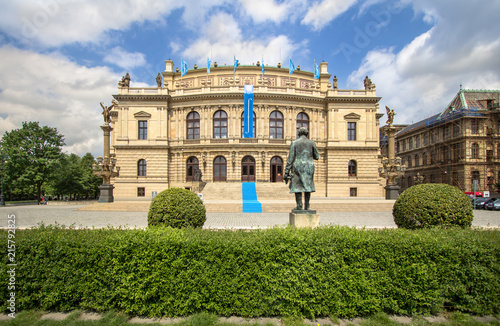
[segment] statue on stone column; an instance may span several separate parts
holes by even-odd
[[[333,79],[333,89],[338,89],[338,77],[337,79],[336,74]]]
[[[364,80],[364,84],[365,90],[371,90],[373,86],[373,83],[372,82],[368,77],[367,75]]]
[[[158,88],[161,88],[162,84],[162,77],[160,73],[159,72],[156,78],[156,80]]]
[[[113,108],[114,107],[118,105],[117,101],[113,99],[112,101],[112,105],[108,107],[103,104],[103,102],[100,102],[100,104],[103,109],[102,115],[103,115],[104,120],[105,124],[107,124],[111,123],[111,117],[110,112]]]
[[[287,184],[290,180],[289,189],[290,187],[290,193],[295,193],[295,197],[297,205],[296,210],[310,210],[310,202],[311,192],[315,192],[315,187],[313,178],[315,169],[314,160],[319,160],[319,154],[315,142],[307,138],[309,132],[306,128],[301,127],[298,132],[299,138],[291,143],[284,175],[284,179]],[[302,204],[302,193],[304,193],[304,207]]]
[[[392,125],[393,124],[394,116],[397,114],[394,111],[394,107],[392,110],[387,106],[386,105],[386,110],[388,118],[386,122],[388,125]]]

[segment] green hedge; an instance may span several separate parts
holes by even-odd
[[[64,311],[79,308],[99,311],[118,310],[131,314],[150,316],[184,316],[203,311],[225,316],[298,316],[311,318],[321,316],[348,317],[370,315],[380,312],[407,315],[433,313],[450,308],[477,314],[496,314],[500,312],[500,232],[492,230],[448,229],[428,229],[412,231],[402,229],[360,230],[344,227],[325,227],[314,229],[277,228],[255,231],[213,231],[194,229],[150,228],[146,230],[124,230],[116,229],[76,230],[53,227],[16,231],[16,295],[17,309],[40,309]],[[7,249],[6,245],[0,247],[1,263],[0,301],[5,312],[8,296]],[[1,242],[7,244],[7,231],[0,231]]]

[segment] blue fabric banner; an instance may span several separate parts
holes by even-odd
[[[289,74],[292,74],[295,69],[295,65],[293,63],[291,59],[290,59]]]
[[[314,79],[319,79],[320,75],[320,72],[318,64],[315,63],[315,66]]]
[[[244,85],[244,133],[243,138],[254,138],[253,131],[253,85]]]
[[[210,72],[211,61],[210,58],[207,58],[207,74],[211,73]]]
[[[262,74],[266,73],[265,72],[264,61],[263,56],[262,58]]]
[[[236,73],[237,67],[239,62],[240,61],[236,59],[234,55],[234,74]]]
[[[186,74],[188,69],[187,64],[187,62],[185,60],[181,59],[181,76],[187,75]]]

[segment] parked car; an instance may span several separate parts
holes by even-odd
[[[495,201],[493,203],[493,208],[491,209],[496,210],[500,210],[500,200]]]
[[[498,201],[499,201],[500,198],[492,198],[484,204],[484,207],[489,210],[493,210],[494,208],[494,203]]]
[[[484,209],[485,207],[484,208],[485,203],[491,199],[492,198],[486,197],[476,197],[474,201],[474,199],[472,199],[472,204],[475,209]]]

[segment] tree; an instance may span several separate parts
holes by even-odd
[[[16,129],[5,133],[0,141],[3,153],[7,158],[7,162],[5,165],[5,175],[11,183],[12,188],[21,188],[33,185],[36,189],[36,194],[38,202],[40,202],[42,185],[49,180],[53,173],[54,169],[62,154],[61,150],[64,143],[64,136],[59,133],[56,128],[52,128],[47,126],[39,126],[39,122],[22,122],[22,129]]]
[[[62,154],[61,158],[58,161],[55,176],[50,183],[50,192],[58,197],[67,195],[71,198],[76,198],[80,196],[84,196],[88,198],[90,195],[95,196],[101,183],[101,179],[93,175],[92,165],[96,162],[93,157],[89,152],[81,158],[75,154]]]

